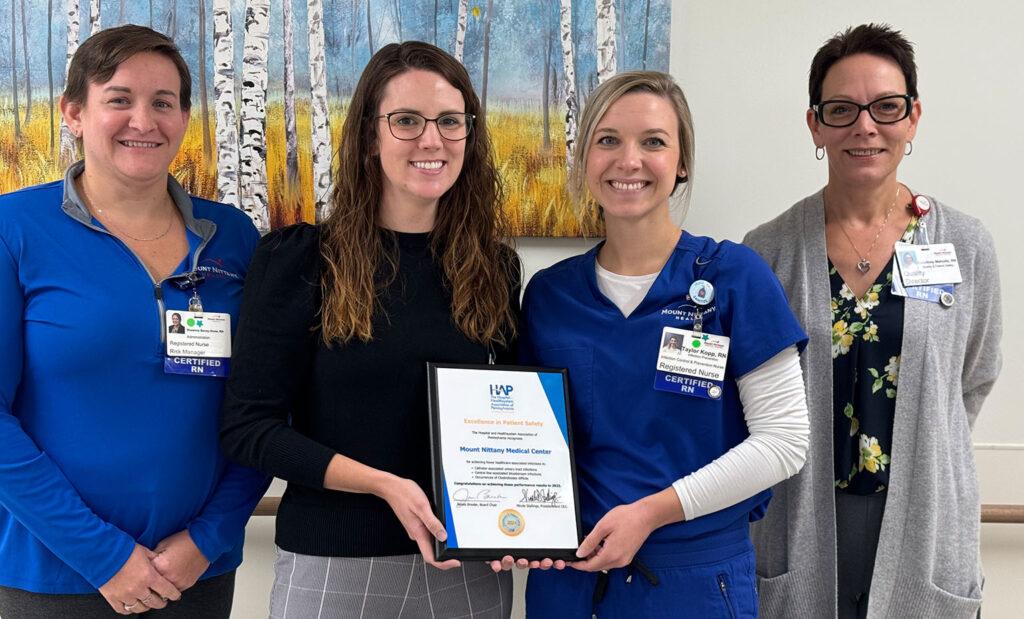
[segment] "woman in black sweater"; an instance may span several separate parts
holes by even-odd
[[[271,596],[271,617],[304,618],[329,608],[330,616],[399,617],[509,617],[512,581],[485,566],[434,561],[433,538],[445,539],[445,528],[432,513],[425,361],[481,363],[513,360],[521,271],[514,251],[502,242],[506,229],[501,209],[501,190],[484,124],[475,122],[481,108],[464,67],[440,49],[422,42],[386,45],[370,60],[355,90],[344,125],[331,214],[318,226],[299,224],[267,234],[256,249],[245,286],[223,416],[222,445],[230,458],[288,481],[277,517],[275,581]]]

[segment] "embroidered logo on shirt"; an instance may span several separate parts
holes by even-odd
[[[223,268],[223,259],[204,258],[200,260],[199,266],[197,266],[196,271],[201,273],[206,277],[218,279],[242,279],[241,275]]]

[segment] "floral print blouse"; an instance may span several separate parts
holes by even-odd
[[[863,495],[884,491],[888,488],[896,396],[898,385],[903,329],[904,298],[891,293],[894,262],[890,258],[886,266],[862,298],[856,298],[829,260],[829,271],[831,290],[833,380],[835,486],[842,491]],[[902,238],[903,242],[912,242],[916,225],[916,217],[911,220]]]

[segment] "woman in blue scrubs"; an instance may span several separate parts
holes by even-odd
[[[599,209],[606,225],[607,239],[590,251],[541,271],[530,282],[524,300],[522,360],[528,364],[569,368],[580,498],[585,538],[570,569],[530,572],[527,593],[528,617],[657,617],[686,615],[705,617],[757,616],[753,550],[747,524],[764,514],[773,484],[796,473],[803,463],[809,433],[798,355],[807,338],[793,316],[778,281],[763,260],[743,245],[690,235],[671,220],[670,196],[685,192],[692,174],[694,145],[692,122],[684,94],[670,76],[653,71],[617,74],[594,90],[581,117],[579,140],[568,182],[582,209]],[[675,336],[682,350],[662,351],[662,344]],[[547,559],[532,566],[551,567]]]

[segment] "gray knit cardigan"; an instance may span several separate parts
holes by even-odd
[[[950,307],[907,298],[895,414],[890,481],[871,588],[868,618],[974,618],[981,604],[979,496],[970,430],[1000,370],[1001,305],[996,255],[991,236],[978,221],[932,199],[933,209],[925,218],[931,243],[953,242],[964,281],[954,287],[955,304]],[[811,339],[801,359],[810,414],[811,440],[807,461],[800,473],[776,486],[766,517],[751,527],[756,549],[761,614],[767,618],[824,618],[837,616],[830,288],[824,232],[824,208],[821,190],[745,236],[744,242],[757,251],[774,269],[787,293],[794,312]]]

